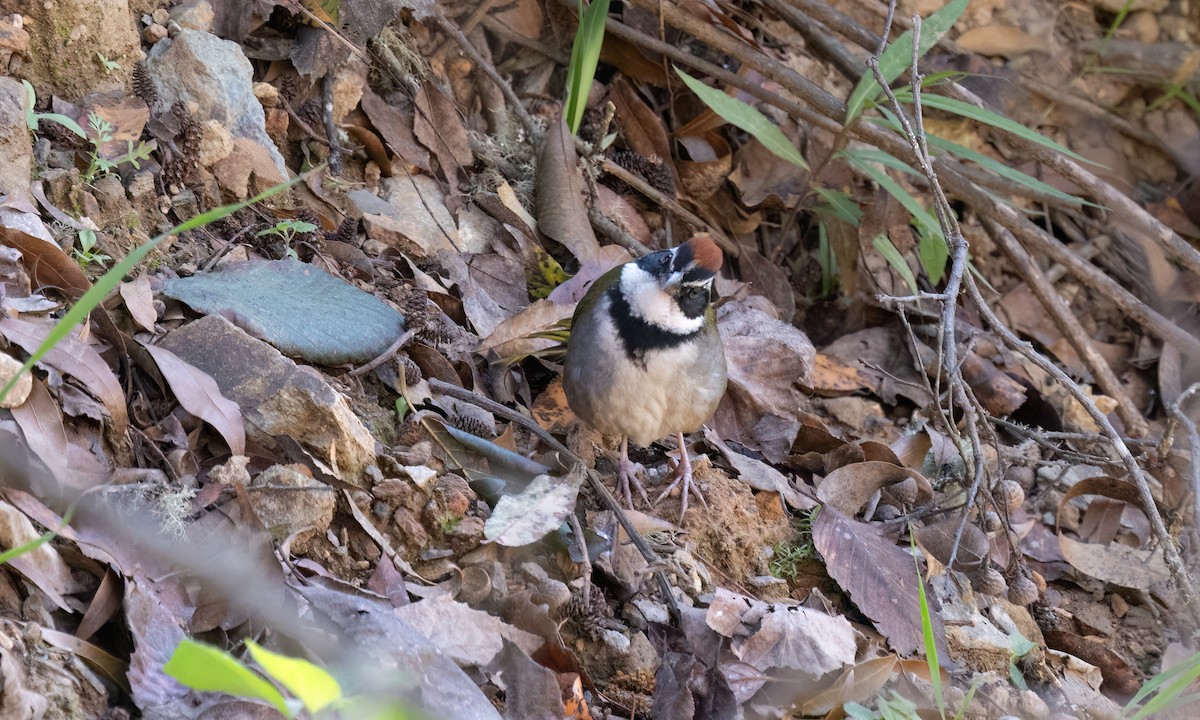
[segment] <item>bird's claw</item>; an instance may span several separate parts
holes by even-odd
[[[693,482],[693,474],[692,465],[686,449],[681,441],[680,446],[680,459],[673,469],[673,479],[671,483],[658,497],[654,502],[655,506],[668,496],[676,487],[681,486],[681,507],[679,519],[679,524],[682,525],[688,508],[690,494],[694,494],[707,510],[709,505],[700,490]]]
[[[631,491],[631,487],[636,489],[646,505],[651,505],[648,496],[638,476],[646,471],[644,466],[639,463],[633,462],[626,457],[622,457],[618,464],[618,492],[625,500],[626,504],[630,509],[634,508]]]

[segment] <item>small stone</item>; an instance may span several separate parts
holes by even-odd
[[[21,375],[13,386],[0,402],[0,408],[10,409],[22,405],[30,395],[32,388],[32,373],[26,372]],[[6,386],[24,365],[6,353],[0,353],[0,387]]]
[[[187,29],[207,32],[211,32],[214,24],[215,14],[212,5],[206,0],[186,0],[170,10],[169,17],[180,26]]]
[[[144,41],[148,44],[152,45],[163,39],[168,37],[168,29],[163,25],[153,23],[144,29],[142,35]]]
[[[201,124],[201,138],[197,153],[197,161],[201,167],[207,168],[224,159],[232,153],[234,148],[234,141],[231,134],[222,123],[216,120],[207,120]]]
[[[255,96],[264,107],[279,107],[280,95],[278,88],[270,83],[262,82],[255,82],[252,87],[253,93]]]
[[[175,21],[171,20],[166,25],[168,33],[168,37],[173,38],[181,32],[183,28]]]

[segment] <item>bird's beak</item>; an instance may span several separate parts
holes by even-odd
[[[677,288],[682,282],[684,274],[681,272],[673,272],[662,285],[662,289],[667,292],[670,292]]]

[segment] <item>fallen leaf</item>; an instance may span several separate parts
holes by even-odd
[[[799,429],[800,408],[808,404],[804,387],[810,383],[814,349],[806,335],[798,329],[763,312],[736,301],[723,305],[718,312],[718,326],[721,332],[728,368],[728,389],[711,423],[721,437],[738,441],[747,447],[761,451],[770,462],[780,462],[788,453]]]
[[[550,532],[560,527],[567,516],[573,511],[578,491],[583,481],[583,469],[577,465],[567,476],[559,478],[544,474],[536,476],[523,491],[516,495],[505,495],[501,497],[485,524],[484,535],[488,540],[508,547],[520,547],[537,541]]]
[[[149,276],[144,274],[132,281],[121,283],[119,288],[126,307],[134,321],[144,329],[151,333],[155,333],[155,324],[157,320],[157,312],[154,307],[153,298]]]
[[[246,455],[245,433],[241,410],[237,403],[224,397],[213,378],[168,350],[151,344],[141,343],[155,360],[160,371],[183,408],[196,417],[206,422],[218,431],[229,447],[233,456]]]
[[[116,436],[123,436],[128,426],[128,420],[125,395],[118,379],[103,359],[92,346],[80,340],[73,334],[62,339],[42,358],[41,362],[77,379],[102,402],[112,422],[112,433]],[[33,353],[47,337],[52,327],[48,324],[28,322],[13,318],[0,319],[0,334],[29,353]]]
[[[970,29],[959,36],[955,41],[962,49],[989,57],[1001,57],[1012,58],[1036,50],[1046,50],[1046,39],[1026,33],[1018,28],[1007,25],[989,25]]]
[[[565,120],[561,119],[551,126],[543,137],[539,155],[536,183],[536,213],[538,228],[547,237],[564,246],[582,263],[599,260],[600,247],[582,200],[585,192],[574,144],[574,137],[567,128]]]
[[[434,597],[394,609],[394,615],[425,636],[442,653],[461,665],[487,666],[502,651],[504,639],[510,641],[527,654],[536,652],[543,641],[537,636],[514,627],[489,614],[445,597]]]
[[[813,542],[825,561],[827,571],[850,596],[858,608],[873,621],[876,627],[888,640],[894,650],[901,655],[913,654],[923,647],[922,620],[917,583],[923,582],[914,557],[897,546],[894,541],[885,537],[880,526],[855,521],[831,506],[824,506],[813,523]],[[930,602],[930,616],[935,637],[944,645],[944,633],[941,616],[933,605],[933,595],[926,589],[926,596]]]

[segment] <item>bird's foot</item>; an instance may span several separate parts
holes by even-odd
[[[681,507],[679,519],[679,524],[682,525],[688,508],[690,494],[694,494],[704,507],[708,508],[707,502],[700,490],[693,482],[693,473],[691,461],[681,435],[679,436],[680,459],[673,469],[673,479],[670,485],[659,495],[654,504],[656,505],[664,499],[677,487],[681,487]]]
[[[635,488],[646,505],[650,505],[648,496],[638,476],[645,473],[645,468],[642,464],[630,461],[627,456],[623,455],[618,462],[618,483],[617,488],[619,497],[623,497],[630,510],[634,508],[632,497],[631,488]]]

